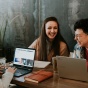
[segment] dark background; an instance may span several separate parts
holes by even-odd
[[[83,18],[87,18],[88,16],[88,0],[0,0],[0,53],[1,51],[0,56],[6,56],[6,57],[8,61],[12,60],[13,56],[14,50],[16,47],[27,47],[39,36],[41,29],[42,21],[43,23],[44,19],[50,16],[55,16],[58,20],[60,25],[60,29],[61,33],[65,39],[70,49],[70,51],[73,51],[73,48],[76,43],[74,40],[74,34],[73,27],[75,22],[79,19]],[[3,49],[4,55],[2,52]]]

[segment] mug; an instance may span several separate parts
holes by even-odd
[[[55,72],[57,72],[57,62],[56,57],[52,57],[52,58],[53,70]]]
[[[5,65],[6,63],[6,58],[4,57],[0,57],[0,65]]]

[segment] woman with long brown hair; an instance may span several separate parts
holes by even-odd
[[[36,50],[36,59],[35,57],[36,60],[47,61],[51,61],[53,56],[59,55],[60,56],[69,56],[69,51],[66,43],[62,36],[61,37],[60,31],[59,24],[56,18],[54,17],[49,17],[45,19],[43,24],[42,27],[41,33],[39,37],[40,38],[38,38],[28,47],[31,48],[35,48]]]

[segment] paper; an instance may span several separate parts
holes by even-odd
[[[44,68],[50,64],[52,62],[46,61],[36,61],[35,59],[34,63],[34,67],[40,68]]]

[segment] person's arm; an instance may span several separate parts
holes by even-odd
[[[61,42],[60,45],[60,56],[69,56],[69,52],[67,46],[64,42]]]
[[[36,49],[36,53],[35,60],[38,60],[39,58],[39,46],[40,42],[39,38],[35,40],[28,48],[32,48]]]
[[[36,49],[38,39],[37,41],[37,39],[27,48],[35,48]]]
[[[7,88],[9,85],[13,77],[13,73],[17,70],[14,68],[9,67],[6,71],[2,76],[2,79],[0,79],[0,88]]]

